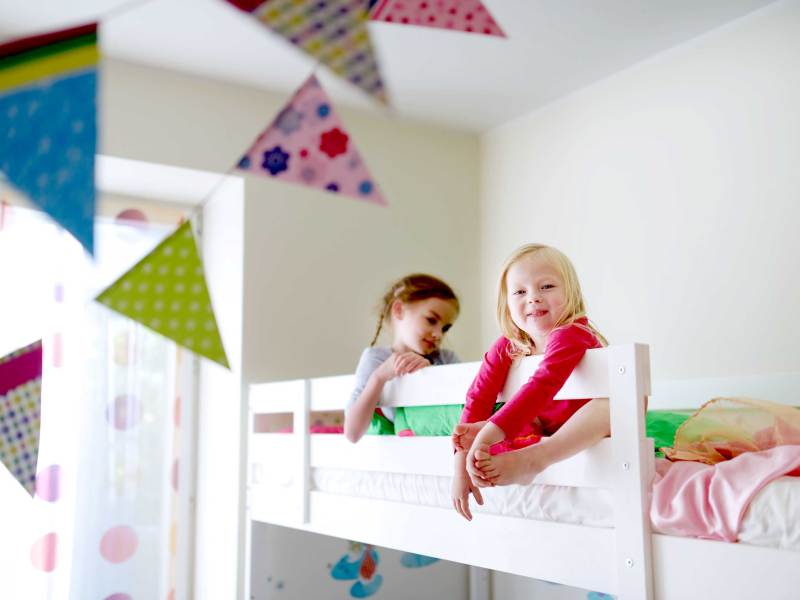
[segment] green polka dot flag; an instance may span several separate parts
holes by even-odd
[[[96,300],[107,307],[140,323],[172,340],[191,351],[229,368],[229,364],[222,342],[212,308],[203,268],[190,222],[187,221],[119,279],[99,295]]]

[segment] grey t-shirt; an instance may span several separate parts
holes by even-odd
[[[392,353],[391,347],[368,347],[363,351],[359,360],[355,375],[355,388],[346,406],[347,409],[355,402],[362,392],[370,376]],[[442,349],[425,356],[433,365],[441,365],[461,362],[452,350]],[[381,410],[388,420],[394,421],[394,409],[381,407]]]

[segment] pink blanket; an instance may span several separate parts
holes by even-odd
[[[712,466],[696,462],[671,462],[663,459],[657,461],[651,508],[651,518],[654,529],[661,533],[735,542],[743,516],[753,497],[768,483],[784,475],[800,475],[800,445],[785,445],[759,452],[747,452],[732,459]]]

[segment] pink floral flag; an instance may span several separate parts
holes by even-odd
[[[299,89],[276,118],[239,161],[238,168],[244,171],[348,196],[382,205],[386,204],[379,188],[369,172],[353,142],[316,77],[312,74]]]
[[[337,75],[355,85],[382,103],[388,103],[388,98],[368,29],[370,0],[226,0],[231,4],[251,15],[267,27],[316,60],[322,62]]]
[[[42,342],[38,341],[4,357],[0,357],[0,461],[29,493],[33,495],[36,482],[36,472],[39,444],[42,370]]]
[[[423,26],[496,36],[506,37],[503,31],[480,0],[378,0],[370,14],[371,20],[393,23]]]

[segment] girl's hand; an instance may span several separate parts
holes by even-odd
[[[402,353],[393,353],[373,372],[373,376],[377,377],[381,383],[385,383],[399,376],[411,373],[432,364],[427,359],[413,352],[404,352]]]
[[[469,507],[469,495],[472,494],[479,505],[483,505],[482,495],[477,486],[473,484],[464,467],[463,460],[464,462],[463,453],[458,453],[462,455],[456,458],[456,467],[451,488],[451,495],[454,508],[458,513],[468,521],[472,521],[472,514]]]
[[[430,361],[424,357],[412,352],[405,352],[393,354],[394,360],[393,364],[395,376],[400,376],[415,372],[420,369],[431,365]]]
[[[371,376],[376,378],[382,384],[384,384],[392,379],[396,376],[394,365],[396,355],[393,353],[375,370]]]

